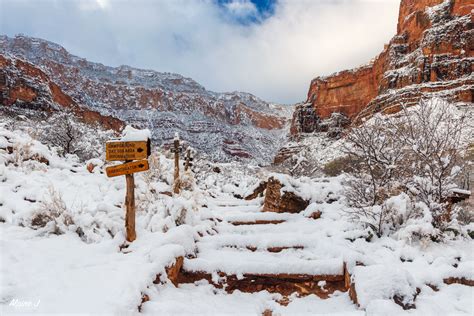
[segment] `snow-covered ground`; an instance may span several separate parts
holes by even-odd
[[[153,315],[260,315],[266,310],[272,310],[274,315],[334,314],[345,315],[397,315],[402,313],[423,315],[474,314],[474,288],[463,285],[443,283],[443,278],[460,277],[474,280],[474,250],[472,240],[460,238],[440,243],[423,243],[395,237],[369,238],[368,232],[361,224],[350,222],[345,215],[346,206],[342,193],[341,178],[295,179],[282,175],[274,175],[287,184],[287,190],[293,190],[311,201],[309,207],[300,214],[260,213],[263,198],[247,201],[236,198],[246,195],[259,181],[269,176],[265,170],[229,164],[215,165],[195,161],[196,178],[189,177],[188,188],[178,196],[171,197],[160,192],[171,191],[172,161],[161,154],[150,159],[151,172],[136,174],[137,224],[137,240],[127,246],[124,240],[124,211],[125,181],[123,177],[107,178],[100,158],[82,164],[72,156],[62,158],[21,131],[12,131],[0,126],[0,314],[24,313],[63,314],[69,313],[106,314],[137,313],[144,293],[151,299],[142,305],[141,313]],[[242,275],[246,272],[261,273],[339,273],[345,261],[356,283],[360,308],[352,303],[347,292],[336,292],[324,300],[314,295],[304,297],[290,296],[288,306],[279,305],[282,295],[263,291],[251,294],[238,291],[229,294],[203,281],[175,286],[164,278],[166,268],[180,256],[185,256],[184,269]],[[418,290],[416,308],[405,311],[392,300],[394,294],[411,298]],[[279,224],[234,226],[231,221],[282,220]],[[270,247],[291,247],[278,253],[265,251]],[[321,218],[316,220],[307,217],[314,211],[321,211]],[[86,169],[89,163],[97,165],[91,173]],[[160,273],[163,284],[152,283]],[[247,246],[256,247],[252,252]]]

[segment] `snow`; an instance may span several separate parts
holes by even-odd
[[[413,299],[416,293],[416,289],[414,286],[414,281],[412,276],[408,272],[398,268],[393,268],[389,269],[384,265],[372,265],[367,267],[363,266],[357,266],[353,269],[352,282],[354,282],[357,295],[358,302],[361,307],[366,308],[369,303],[374,300],[391,299],[398,295],[403,299],[403,303],[413,303]]]
[[[103,160],[97,158],[81,163],[72,156],[60,157],[22,131],[13,131],[0,127],[0,136],[4,148],[12,146],[16,150],[12,153],[0,148],[0,248],[2,255],[0,270],[0,308],[2,315],[17,312],[111,314],[136,313],[143,293],[149,294],[150,300],[142,305],[143,314],[177,315],[198,313],[202,315],[229,314],[260,314],[267,308],[280,315],[310,315],[320,313],[365,315],[394,314],[473,313],[472,288],[459,284],[445,285],[443,279],[452,277],[474,280],[474,256],[472,240],[461,238],[434,243],[411,240],[400,235],[378,238],[370,235],[362,224],[349,221],[345,214],[347,208],[343,193],[344,176],[332,178],[296,178],[253,167],[234,164],[210,164],[206,161],[196,160],[195,187],[172,197],[158,193],[171,190],[173,175],[173,160],[154,152],[149,163],[156,171],[136,174],[137,240],[129,244],[124,242],[124,208],[125,182],[123,178],[107,178],[103,172]],[[263,291],[251,294],[237,291],[230,294],[203,281],[175,286],[165,279],[165,268],[173,263],[178,256],[185,256],[183,269],[207,272],[217,277],[218,270],[241,278],[248,274],[323,274],[342,275],[345,262],[355,282],[361,309],[351,302],[347,292],[335,292],[326,301],[313,295],[305,297],[290,296],[288,307],[277,303],[283,296]],[[286,185],[281,190],[294,192],[310,201],[309,207],[299,214],[261,212],[263,197],[248,201],[236,198],[272,175]],[[33,226],[31,219],[54,206],[65,209],[43,227]],[[398,294],[409,302],[418,287],[421,291],[415,300],[416,310],[405,311],[391,299]],[[233,226],[232,221],[254,221],[258,220],[284,220],[278,224]],[[389,201],[402,212],[406,211],[403,196],[396,196]],[[37,153],[49,159],[49,165],[30,158],[29,153]],[[316,220],[307,217],[317,210],[322,217]],[[93,174],[86,170],[87,163],[96,165]],[[159,273],[164,284],[152,284]],[[283,249],[275,254],[267,249],[279,247]],[[412,228],[423,229],[422,223],[413,223]],[[427,285],[435,286],[440,290],[436,293]],[[221,173],[211,171],[216,165]],[[356,266],[357,261],[366,266]]]
[[[474,289],[471,287],[453,284],[455,285],[441,286],[437,292],[427,286],[421,287],[421,293],[417,296],[416,303],[416,309],[404,311],[401,306],[395,304],[392,300],[380,299],[370,302],[366,309],[366,315],[374,316],[379,315],[388,315],[393,316],[406,314],[413,315],[471,315],[474,309],[474,305],[472,298],[474,295]]]
[[[188,284],[182,285],[179,289],[171,287],[157,289],[153,289],[150,293],[151,302],[144,304],[143,314],[148,315],[260,315],[266,310],[272,310],[274,315],[364,315],[364,312],[355,310],[353,305],[345,293],[337,293],[327,300],[323,300],[313,295],[302,298],[291,297],[288,306],[282,306],[276,302],[281,299],[281,295],[269,293],[265,291],[254,293],[244,293],[237,290],[231,295],[226,294],[223,290],[215,288],[207,283],[207,280],[196,284]]]
[[[453,193],[456,193],[468,195],[471,195],[471,191],[469,190],[465,190],[458,188],[453,188],[455,189],[451,189],[452,194]]]
[[[2,313],[10,313],[24,310],[8,304],[16,298],[25,301],[41,302],[34,310],[35,313],[114,313],[134,312],[141,299],[141,290],[151,283],[157,273],[164,273],[164,266],[171,264],[177,256],[181,256],[185,253],[183,245],[168,243],[169,237],[164,240],[164,234],[141,235],[128,249],[128,253],[117,251],[124,238],[120,235],[112,240],[95,244],[87,244],[81,241],[79,237],[69,234],[44,238],[40,236],[34,231],[19,227],[10,227],[2,230],[1,238],[2,260],[2,303]],[[166,234],[182,238],[179,228],[175,228]]]
[[[195,247],[195,238],[200,230],[207,230],[210,226],[209,221],[196,221],[192,210],[195,197],[150,196],[150,188],[169,190],[169,185],[159,181],[147,184],[146,179],[153,179],[146,173],[136,174],[137,213],[136,218],[137,240],[120,251],[120,246],[124,244],[124,211],[121,207],[125,196],[125,179],[106,178],[102,170],[103,161],[95,158],[79,165],[73,156],[62,158],[53,153],[45,146],[19,131],[12,132],[0,127],[0,135],[6,139],[13,152],[0,149],[0,247],[2,254],[0,269],[0,291],[1,313],[24,312],[55,313],[133,313],[141,301],[141,292],[151,285],[157,274],[164,274],[165,267],[173,263],[177,257],[192,253]],[[53,217],[43,227],[34,225],[33,218],[43,213]],[[131,139],[143,139],[147,134],[129,129]],[[49,166],[30,157],[40,155],[49,159]],[[94,173],[89,173],[86,168],[89,162],[97,166]],[[163,164],[172,163],[162,159]],[[141,210],[146,205],[148,211]]]
[[[332,179],[322,178],[315,178],[301,177],[297,179],[285,174],[272,173],[268,176],[275,178],[282,184],[281,195],[287,192],[297,193],[302,198],[311,202],[315,202],[320,203],[332,197],[338,197],[337,193],[341,193],[343,188],[341,184],[343,182],[344,176],[340,176]],[[318,190],[313,189],[317,185]]]
[[[151,138],[151,131],[148,129],[136,129],[129,125],[127,125],[124,129],[122,133],[121,141],[146,141]]]

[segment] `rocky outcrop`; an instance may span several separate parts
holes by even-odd
[[[305,103],[296,105],[290,128],[290,135],[296,135],[300,133],[310,133],[318,131],[318,127],[321,122],[321,119],[315,111],[311,103]]]
[[[42,117],[46,117],[53,112],[68,109],[75,113],[83,122],[91,124],[99,124],[107,129],[112,129],[117,131],[123,128],[123,122],[110,116],[103,116],[98,112],[85,109],[81,107],[54,82],[42,70],[35,66],[20,59],[3,55],[0,54],[0,104],[3,110],[8,110],[23,115],[32,115]]]
[[[290,143],[292,144],[287,144],[278,151],[274,158],[273,163],[275,165],[280,165],[291,158],[296,155],[304,149],[303,146],[300,145],[296,143]]]
[[[261,181],[258,186],[254,189],[252,193],[244,197],[245,200],[252,200],[260,196],[263,196],[263,194],[267,186],[267,181]]]
[[[309,201],[305,200],[299,196],[292,192],[282,191],[283,186],[282,183],[273,177],[270,177],[267,182],[264,203],[263,212],[290,213],[298,213],[304,210],[309,205]]]
[[[370,64],[356,69],[343,71],[330,76],[316,78],[311,82],[307,97],[306,106],[298,107],[294,113],[291,134],[295,135],[314,131],[314,122],[329,118],[333,112],[342,113],[353,120],[357,120],[377,112],[392,113],[400,110],[401,106],[417,104],[420,99],[435,96],[443,97],[453,102],[463,102],[472,103],[474,96],[474,78],[472,72],[472,61],[474,54],[474,36],[472,32],[474,3],[470,0],[401,0],[397,34],[384,49]],[[309,105],[313,109],[314,115],[308,112]]]
[[[176,131],[193,147],[207,154],[213,160],[221,161],[240,160],[252,160],[257,163],[267,163],[274,155],[283,142],[287,124],[289,120],[280,109],[250,94],[241,92],[217,93],[207,90],[192,79],[180,75],[133,68],[128,66],[110,67],[91,62],[71,54],[59,45],[44,40],[22,36],[11,38],[0,35],[0,51],[13,55],[41,67],[48,76],[68,95],[78,103],[105,116],[112,116],[134,125],[151,129],[154,141],[158,144],[171,142]]]

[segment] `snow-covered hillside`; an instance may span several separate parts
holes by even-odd
[[[74,156],[59,157],[48,147],[31,138],[26,132],[0,126],[0,232],[1,244],[0,303],[2,314],[21,312],[34,313],[139,313],[154,315],[222,314],[259,315],[267,311],[283,315],[330,313],[362,315],[401,314],[472,314],[474,310],[472,299],[474,288],[465,285],[445,283],[448,278],[474,279],[474,256],[472,239],[459,236],[443,243],[405,239],[401,236],[374,237],[362,223],[353,222],[345,215],[347,207],[343,191],[344,176],[332,178],[295,178],[280,174],[271,174],[264,169],[236,164],[214,164],[203,160],[195,161],[194,176],[187,174],[188,186],[178,195],[170,196],[173,166],[167,152],[156,152],[150,157],[151,171],[136,174],[137,224],[137,240],[129,244],[125,242],[123,201],[125,193],[124,177],[106,178],[102,156],[82,163]],[[340,276],[347,270],[352,276],[360,307],[353,303],[349,294],[344,288],[333,289],[330,281],[318,281],[313,295],[284,295],[263,290],[255,293],[245,293],[237,289],[231,293],[216,285],[247,279],[251,275],[311,274]],[[271,175],[285,185],[283,190],[296,193],[310,202],[303,212],[294,214],[261,212],[263,199],[241,200]],[[213,278],[186,283],[182,277],[178,288],[172,282],[166,268],[174,264],[178,257],[185,257],[181,273],[209,273]],[[416,309],[404,311],[398,303],[407,305],[416,304]],[[311,218],[315,211],[320,212],[320,218]]]

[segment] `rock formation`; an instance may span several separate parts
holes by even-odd
[[[474,55],[474,36],[472,28],[474,21],[472,11],[474,7],[472,0],[401,0],[397,33],[384,49],[370,64],[356,69],[343,71],[326,77],[318,77],[312,80],[309,89],[306,104],[298,107],[295,111],[290,132],[293,136],[303,133],[318,131],[318,122],[330,117],[332,113],[342,113],[353,120],[357,120],[377,112],[391,113],[400,110],[400,106],[417,104],[421,98],[439,96],[453,102],[463,102],[472,103],[474,94],[474,77],[472,73],[472,59]]]
[[[292,192],[280,192],[283,186],[278,180],[273,177],[270,177],[267,182],[265,193],[264,206],[262,211],[265,212],[290,213],[298,213],[304,210],[309,205],[309,201],[304,200],[304,199]]]

